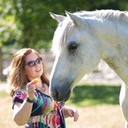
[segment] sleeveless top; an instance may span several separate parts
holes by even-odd
[[[43,93],[36,89],[35,96],[32,109],[31,115],[27,123],[26,125],[25,123],[25,128],[66,128],[64,116],[63,111],[63,107],[64,103],[62,102],[54,102],[52,98],[51,96],[50,98],[50,96]],[[27,96],[25,90],[17,90],[14,95],[13,98],[13,103],[12,108],[14,108],[15,102],[23,103]]]

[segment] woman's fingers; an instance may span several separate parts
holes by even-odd
[[[37,86],[30,83],[28,83],[27,86],[27,91],[29,98],[34,99],[35,91],[36,87]]]
[[[77,121],[79,117],[79,115],[77,110],[75,110],[74,113],[74,121]]]

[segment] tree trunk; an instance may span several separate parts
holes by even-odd
[[[0,80],[3,81],[4,80],[3,71],[3,58],[2,47],[0,47]]]

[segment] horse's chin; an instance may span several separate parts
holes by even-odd
[[[71,94],[71,90],[69,90],[64,100],[62,101],[66,101],[65,102],[69,99]]]

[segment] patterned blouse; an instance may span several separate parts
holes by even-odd
[[[54,102],[52,98],[52,97],[49,96],[43,93],[36,89],[35,97],[34,99],[31,115],[27,123],[26,125],[25,123],[25,128],[66,128],[65,122],[64,115],[62,110],[63,104],[62,102]],[[23,103],[27,96],[25,90],[17,90],[14,95],[13,98],[13,104],[12,108],[14,108],[15,102]]]

